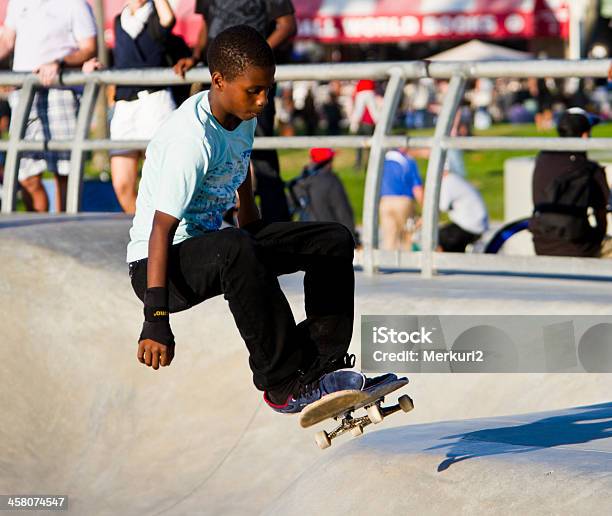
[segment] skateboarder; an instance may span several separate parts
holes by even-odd
[[[154,369],[171,364],[176,344],[169,323],[169,314],[183,310],[223,293],[247,347],[255,386],[264,392],[265,401],[277,412],[295,413],[327,393],[339,390],[367,388],[372,383],[360,372],[338,370],[354,366],[354,357],[346,354],[352,335],[354,294],[353,238],[349,230],[337,223],[293,222],[262,223],[256,207],[248,172],[257,116],[263,109],[274,80],[275,66],[272,51],[260,33],[247,26],[235,26],[220,33],[208,49],[208,62],[212,78],[210,90],[194,95],[182,104],[160,128],[148,146],[127,253],[132,286],[144,305],[145,318],[138,346],[138,360]],[[277,275],[304,271],[306,320],[296,325],[289,305],[279,285]],[[223,213],[235,204],[236,190],[239,196],[238,227],[219,230]]]

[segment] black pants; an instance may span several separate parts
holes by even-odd
[[[282,222],[267,225],[253,235],[242,229],[230,228],[191,238],[171,247],[168,269],[169,305],[170,312],[179,312],[222,293],[227,301],[237,326],[250,354],[249,361],[256,387],[261,390],[273,389],[329,359],[338,359],[346,353],[352,336],[354,297],[353,238],[349,230],[339,223]],[[305,271],[304,283],[306,320],[296,325],[289,305],[280,287],[277,275]],[[147,279],[147,258],[130,264],[131,284],[139,298],[143,301]]]

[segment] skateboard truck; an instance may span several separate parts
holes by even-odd
[[[377,424],[383,421],[385,417],[401,410],[405,412],[411,411],[414,407],[412,399],[407,395],[403,395],[398,398],[398,404],[383,408],[384,396],[378,399],[372,403],[364,406],[368,415],[357,417],[353,417],[353,412],[358,409],[351,409],[333,418],[340,422],[339,426],[330,432],[323,430],[316,433],[315,438],[316,442],[320,449],[325,449],[331,446],[331,441],[338,436],[350,431],[352,437],[357,437],[363,434],[363,429],[370,424]]]
[[[333,392],[305,407],[300,416],[299,420],[301,428],[308,428],[329,419],[339,422],[338,426],[330,432],[320,431],[315,434],[316,443],[322,449],[328,448],[334,438],[347,432],[351,433],[353,437],[360,436],[367,425],[381,423],[385,417],[401,410],[408,412],[414,408],[413,400],[407,395],[399,396],[397,404],[386,407],[381,406],[386,396],[408,384],[408,378],[397,378],[384,381],[365,390],[345,390]],[[361,408],[365,409],[366,415],[355,417],[354,413]]]

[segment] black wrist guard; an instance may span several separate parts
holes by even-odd
[[[168,297],[168,288],[160,287],[146,289],[144,300],[144,312],[145,320],[139,340],[150,339],[167,346],[174,345],[174,337],[171,330],[169,322]]]
[[[169,321],[168,298],[168,292],[167,288],[161,287],[154,287],[146,290],[144,298],[144,311],[145,321],[153,323],[162,321],[168,323]]]

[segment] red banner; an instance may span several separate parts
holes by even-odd
[[[340,16],[331,16],[319,15],[308,17],[298,15],[298,39],[315,40],[332,43],[374,42],[425,41],[443,39],[455,39],[459,40],[475,38],[490,39],[529,38],[537,36],[557,36],[568,38],[569,16],[567,6],[555,11],[543,9],[526,12],[509,12],[504,14],[483,12],[394,15],[382,15],[378,14],[355,16],[348,14]]]
[[[371,42],[423,41],[441,39],[469,39],[473,38],[490,39],[529,38],[536,36],[556,36],[567,37],[569,14],[566,0],[463,0],[459,2],[452,0],[413,0],[409,1],[391,0],[346,0],[342,3],[335,0],[294,0],[298,22],[298,38],[338,43]]]
[[[311,39],[327,42],[339,42],[344,43],[370,41],[374,42],[425,41],[439,39],[460,39],[481,38],[492,39],[533,37],[535,33],[534,14],[511,14],[507,15],[479,14],[443,14],[437,15],[402,16],[364,16],[322,17],[298,19],[298,38],[303,39]]]
[[[437,0],[433,2],[424,0],[371,0],[338,2],[334,0],[293,0],[298,22],[298,39],[319,41],[333,43],[418,41],[480,38],[487,39],[530,38],[536,36],[554,36],[568,38],[569,12],[566,0],[466,0],[458,4],[454,1]],[[202,18],[194,12],[195,0],[170,0],[174,7],[177,20],[174,32],[183,36],[191,47],[195,45]],[[105,39],[110,46],[114,44],[113,20],[125,4],[125,0],[104,0],[105,18]],[[0,0],[0,21],[4,20],[7,0]]]

